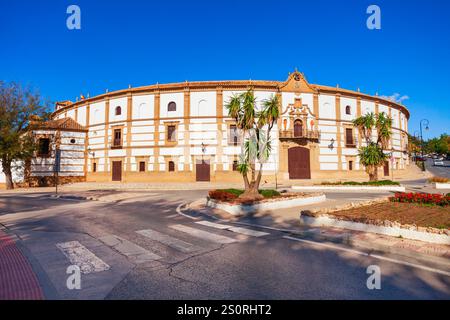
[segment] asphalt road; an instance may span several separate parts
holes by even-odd
[[[450,299],[450,276],[408,265],[408,261],[396,256],[382,256],[390,259],[380,259],[353,251],[342,245],[305,240],[288,233],[255,228],[233,229],[231,222],[225,230],[205,224],[206,218],[194,220],[179,214],[176,209],[182,204],[204,196],[207,191],[156,191],[115,203],[53,199],[45,194],[11,195],[0,195],[0,222],[22,240],[24,251],[31,259],[48,298],[79,299]],[[67,278],[66,269],[72,263],[60,248],[62,244],[72,243],[76,240],[93,255],[82,255],[80,259],[89,260],[93,271],[82,275],[81,290],[69,290],[66,285]],[[368,275],[366,271],[371,264],[381,267],[381,290],[369,290],[366,285]]]
[[[443,177],[450,178],[450,161],[444,161],[444,166],[435,166],[433,165],[433,161],[432,159],[428,159],[426,163],[426,169],[432,173],[433,175]]]

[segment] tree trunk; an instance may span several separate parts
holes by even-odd
[[[249,200],[259,200],[263,199],[263,197],[259,192],[259,186],[261,181],[262,173],[262,165],[255,180],[255,169],[253,165],[252,170],[252,176],[251,174],[252,179],[249,183],[247,177],[247,182],[244,178],[245,185],[245,189],[243,194],[241,194],[239,198]]]
[[[239,198],[247,200],[252,200],[252,201],[256,200],[260,200],[264,198],[263,197],[259,192],[259,189],[257,183],[256,185],[256,181],[252,181],[254,182],[250,182],[250,184],[248,188],[244,191],[244,193],[239,196]]]
[[[369,181],[378,181],[378,168],[376,167],[371,167],[369,170]]]
[[[11,162],[10,162],[6,159],[2,159],[2,163],[3,173],[5,174],[6,182],[6,188],[7,190],[11,190],[14,189],[13,178],[12,180]]]

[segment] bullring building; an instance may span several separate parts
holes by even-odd
[[[281,117],[272,131],[273,149],[270,159],[264,166],[264,180],[273,181],[276,175],[279,181],[303,179],[342,179],[368,177],[358,159],[358,148],[364,143],[358,131],[352,124],[352,119],[370,112],[377,113],[384,112],[393,119],[393,134],[389,146],[390,160],[380,169],[379,176],[389,176],[392,171],[404,170],[409,163],[407,151],[407,137],[409,113],[404,105],[382,98],[344,89],[308,83],[303,74],[296,71],[290,74],[286,81],[221,81],[187,82],[130,88],[72,102],[68,101],[57,103],[51,120],[35,132],[40,147],[31,163],[30,179],[42,184],[52,174],[56,148],[61,150],[60,178],[67,182],[84,181],[107,182],[113,181],[130,182],[182,182],[211,181],[215,182],[242,181],[236,169],[241,147],[241,136],[233,119],[229,117],[225,106],[232,95],[253,89],[259,109],[264,100],[276,94],[280,99]]]

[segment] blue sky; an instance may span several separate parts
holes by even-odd
[[[66,0],[12,1],[0,0],[0,80],[17,81],[37,87],[44,96],[54,101],[69,99],[74,100],[80,93],[94,95],[113,90],[134,86],[190,80],[216,80],[239,79],[283,80],[296,66],[313,83],[342,87],[355,90],[359,87],[362,92],[389,96],[395,94],[410,97],[403,102],[411,110],[410,133],[414,134],[421,119],[426,118],[430,121],[430,130],[425,134],[426,138],[450,132],[450,0],[388,0],[326,0],[304,1],[235,0],[147,1]],[[366,8],[375,3],[381,8],[382,30],[366,29]],[[71,3],[81,7],[81,30],[68,30],[66,26],[66,9]]]

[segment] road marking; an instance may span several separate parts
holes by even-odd
[[[208,221],[198,221],[197,224],[205,225],[206,226],[224,230],[229,228],[231,226],[222,224],[216,223],[215,223]]]
[[[68,242],[55,244],[69,260],[72,265],[77,265],[80,269],[83,274],[89,274],[89,273],[105,271],[110,269],[110,266],[103,261],[85,247],[78,241],[72,241]]]
[[[98,239],[106,244],[125,256],[129,257],[137,263],[143,263],[147,262],[161,259],[162,257],[139,246],[129,241],[119,237],[115,235],[107,235]]]
[[[233,232],[242,234],[255,237],[259,237],[269,235],[269,233],[254,230],[246,228],[240,227],[236,227],[228,225],[221,224],[215,223],[208,221],[198,221],[200,222],[196,222],[196,223],[210,227],[211,227],[224,230],[228,230]]]
[[[448,276],[450,276],[450,272],[417,264],[399,260],[378,255],[374,254],[371,254],[364,252],[356,250],[340,247],[336,245],[321,243],[313,241],[302,239],[297,238],[289,236],[284,236],[283,238],[296,241],[301,242],[307,243],[313,245],[325,247],[336,250],[344,251],[358,255],[362,256],[371,257],[377,259],[386,261],[397,264],[408,266],[419,269]]]
[[[159,232],[151,229],[144,230],[140,230],[135,232],[150,239],[161,243],[185,253],[195,252],[200,249],[196,246],[184,241]]]
[[[232,238],[227,237],[220,235],[215,234],[201,230],[178,224],[179,225],[171,225],[170,227],[176,230],[186,233],[195,237],[210,241],[221,244],[227,244],[231,243],[236,242],[236,240]]]
[[[182,206],[186,204],[184,203],[180,204],[176,209],[176,212],[181,215],[190,219],[196,220],[200,219],[199,218],[191,216],[182,212],[181,209]]]

